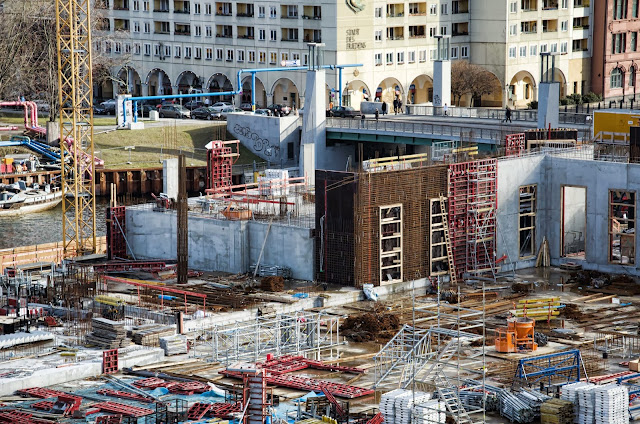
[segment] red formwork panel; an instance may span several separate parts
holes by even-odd
[[[211,407],[207,413],[208,416],[217,418],[226,419],[231,419],[231,413],[241,412],[243,409],[242,402],[235,402],[233,403],[215,403],[211,404]]]
[[[105,415],[98,417],[96,420],[96,424],[120,424],[122,421],[122,415]]]
[[[111,349],[103,351],[103,374],[112,374],[118,371],[118,349]]]
[[[231,147],[226,146],[222,141],[213,141],[211,148],[207,152],[207,188],[217,190],[224,189],[232,185],[232,171],[233,159],[236,155],[233,154]]]
[[[108,402],[103,402],[92,405],[93,410],[98,410],[104,412],[135,417],[140,417],[152,414],[154,411],[150,409],[133,406],[120,403],[116,402],[106,401]]]
[[[57,397],[66,393],[59,391],[45,388],[37,387],[32,387],[34,388],[24,389],[18,390],[17,393],[23,396],[34,397],[38,398],[45,399]]]
[[[109,260],[116,258],[127,258],[127,250],[125,236],[126,232],[125,219],[126,206],[120,206],[118,207],[111,207],[107,208],[106,220],[107,222],[107,254]]]
[[[483,159],[474,161],[448,165],[448,220],[451,244],[457,276],[461,278],[464,273],[479,273],[492,271],[495,267],[496,210],[497,206],[497,159]]]
[[[211,408],[213,404],[207,403],[199,403],[199,402],[192,405],[189,409],[187,415],[187,420],[198,420],[202,419]]]
[[[505,142],[505,156],[519,156],[525,151],[526,147],[525,133],[517,133],[515,134],[507,134]]]
[[[139,402],[148,403],[153,403],[154,399],[136,393],[126,392],[109,389],[100,389],[95,393],[105,396],[114,397],[123,399],[134,400]]]

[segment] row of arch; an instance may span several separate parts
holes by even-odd
[[[193,72],[188,70],[178,74],[175,85],[161,68],[153,68],[142,80],[138,72],[131,66],[119,70],[116,76],[117,83],[110,87],[106,84],[98,88],[99,92],[97,97],[110,98],[119,93],[129,92],[135,96],[183,94],[203,92],[234,92],[234,84],[228,76],[222,73],[215,73],[205,81]],[[389,77],[380,82],[375,89],[362,80],[357,79],[347,82],[343,92],[343,103],[358,108],[362,101],[383,101],[391,104],[396,97],[406,104],[418,104],[431,102],[433,95],[433,81],[430,76],[423,74],[413,79],[407,86],[394,77]],[[267,89],[261,79],[256,74],[256,103],[263,108],[269,101],[300,107],[300,90],[292,80],[285,77],[277,80]],[[519,71],[511,79],[507,93],[507,99],[515,106],[520,106],[536,99],[536,80],[529,71]],[[251,102],[251,76],[245,76],[242,81],[242,93],[241,102]],[[555,68],[554,80],[560,82],[560,97],[566,96],[566,78],[561,70]],[[485,106],[501,106],[503,93],[493,93]],[[326,85],[327,103],[337,102],[337,91]],[[233,96],[227,95],[219,100],[231,101]],[[270,101],[267,96],[274,96]]]

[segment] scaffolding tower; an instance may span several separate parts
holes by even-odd
[[[214,193],[222,189],[227,189],[232,186],[232,167],[239,157],[239,140],[229,141],[224,141],[216,140],[207,144],[207,180],[206,184],[208,189],[213,189]],[[231,146],[235,146],[235,153]]]

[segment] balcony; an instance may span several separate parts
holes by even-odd
[[[238,26],[238,39],[252,39],[256,38],[254,36],[255,32],[254,31],[254,27]]]
[[[452,36],[464,36],[469,35],[469,26],[468,22],[463,22],[465,23],[456,23],[452,24]]]
[[[216,12],[216,16],[231,16],[233,15],[232,10],[232,3],[224,2],[216,2],[215,4]]]
[[[548,33],[557,32],[558,30],[558,24],[557,26],[558,21],[554,19],[555,20],[544,20],[542,21],[543,33]]]
[[[321,30],[304,29],[304,42],[314,42],[318,43],[322,42]]]
[[[216,38],[232,38],[232,35],[228,34],[216,33]]]
[[[469,5],[468,0],[454,0],[451,5],[452,13],[453,14],[458,14],[469,13]]]
[[[533,34],[537,33],[537,21],[530,21],[526,22],[522,22],[521,25],[521,33],[526,34]]]
[[[409,38],[411,39],[422,38],[426,38],[426,26],[409,26]]]
[[[577,8],[590,7],[590,1],[588,0],[574,0],[574,8]]]
[[[117,0],[114,2],[113,9],[113,10],[126,11],[130,10],[129,9],[129,4],[128,0]]]
[[[302,18],[305,19],[320,20],[321,18],[321,7],[319,6],[304,6],[303,9],[303,13]]]
[[[545,10],[557,10],[558,8],[558,0],[543,0],[542,9]]]
[[[298,7],[297,5],[282,5],[281,8],[281,19],[297,19],[299,18]]]
[[[537,11],[538,9],[538,5],[537,0],[521,0],[521,11],[526,12],[533,11]]]
[[[426,2],[422,2],[418,3],[409,3],[408,12],[409,16],[426,16],[427,12],[427,6]]]
[[[404,27],[388,27],[386,32],[386,36],[387,40],[403,40],[404,38]]]
[[[587,16],[579,18],[574,18],[573,21],[573,28],[576,29],[588,29],[589,27],[589,18],[590,17]]]
[[[166,0],[158,0],[154,1],[154,7],[153,11],[155,12],[159,12],[166,13],[170,11],[169,2]]]
[[[177,35],[181,35],[190,36],[191,34],[191,30],[190,25],[182,24],[177,24],[175,25],[174,34]]]
[[[129,20],[127,19],[114,19],[114,30],[117,31],[129,31],[130,29]]]
[[[97,0],[94,5],[95,8],[98,9],[108,9],[109,7],[109,1],[107,0]]]
[[[254,15],[254,8],[253,4],[245,3],[238,3],[237,6],[237,11],[236,16],[239,17],[253,17]]]
[[[170,34],[170,24],[171,23],[167,22],[156,21],[155,23],[154,21],[154,33],[159,34]]]

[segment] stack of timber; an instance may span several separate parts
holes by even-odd
[[[536,262],[535,267],[550,267],[550,256],[549,245],[548,241],[545,236],[542,243],[536,258]]]
[[[574,420],[573,403],[567,400],[553,398],[546,401],[540,406],[541,418],[541,424],[573,424]]]
[[[126,332],[124,328],[124,322],[113,321],[105,318],[92,318],[92,326],[93,332],[86,336],[86,342],[89,344],[95,345],[103,349],[114,349],[129,346],[129,341],[126,337]]]
[[[181,354],[185,354],[188,352],[187,345],[187,337],[179,335],[173,336],[160,338],[160,347],[163,349],[166,356],[169,356]]]
[[[159,340],[160,338],[174,335],[176,330],[174,326],[167,326],[155,324],[144,324],[146,325],[136,326],[131,330],[130,337],[135,344],[146,346],[159,346]]]

